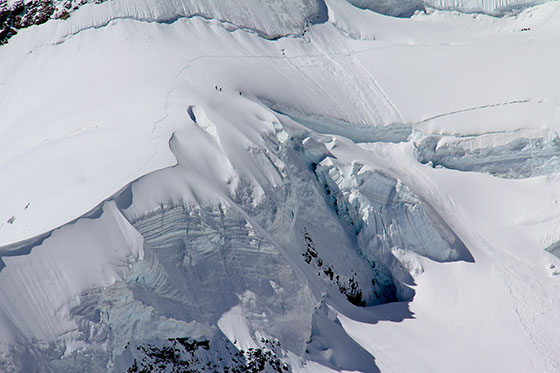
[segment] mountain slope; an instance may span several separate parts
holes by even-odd
[[[559,243],[557,154],[559,107],[556,41],[560,30],[558,3],[547,3],[504,18],[440,11],[417,14],[408,19],[388,17],[352,6],[347,1],[246,3],[243,9],[226,2],[160,2],[118,0],[80,6],[67,18],[21,29],[0,48],[0,173],[6,181],[0,185],[0,366],[7,371],[129,371],[178,365],[199,371],[225,370],[306,371],[556,371],[560,362],[560,341],[556,336],[560,261],[554,248]]]

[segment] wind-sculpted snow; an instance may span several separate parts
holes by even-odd
[[[65,7],[60,5],[60,11],[55,14],[56,18],[67,19],[70,35],[86,29],[103,27],[114,20],[125,19],[131,19],[148,22],[171,23],[181,18],[199,17],[220,23],[225,27],[232,30],[242,29],[254,32],[266,38],[272,39],[289,35],[301,35],[312,23],[321,23],[327,21],[327,10],[323,0],[305,0],[275,1],[241,0],[234,3],[226,0],[211,0],[207,1],[185,0],[165,0],[161,1],[139,0],[113,0],[105,2],[97,1],[91,5],[88,12],[74,12],[82,5]],[[55,0],[43,0],[51,2],[53,8],[66,2]]]
[[[344,367],[348,370],[369,373],[378,373],[379,369],[374,365],[375,358],[348,336],[340,324],[335,311],[329,307],[323,299],[313,312],[312,327],[312,334],[309,340],[310,357],[331,367]]]
[[[382,303],[397,299],[392,275],[382,258],[363,258],[350,230],[333,210],[322,186],[311,171],[313,163],[328,156],[323,143],[330,138],[312,132],[286,118],[281,121],[271,112],[246,102],[256,116],[227,106],[215,112],[207,112],[202,105],[191,105],[184,112],[182,128],[175,133],[170,143],[178,165],[144,176],[105,204],[101,214],[63,227],[32,249],[5,259],[7,265],[0,273],[3,318],[13,339],[4,341],[3,349],[12,349],[4,367],[20,367],[26,359],[26,339],[38,340],[28,365],[52,369],[74,369],[76,360],[88,367],[107,367],[119,371],[154,358],[169,338],[191,338],[209,341],[210,361],[230,365],[232,356],[228,349],[249,351],[248,362],[263,345],[260,340],[269,336],[278,341],[282,354],[269,356],[271,362],[284,354],[297,364],[306,356],[322,360],[314,334],[331,334],[311,322],[316,308],[326,291],[339,301],[362,306]],[[193,173],[194,155],[203,138],[218,158],[235,153],[226,166],[226,173],[219,168],[198,171],[205,175]],[[225,195],[206,186],[206,196],[201,195],[200,180],[227,177]],[[323,363],[336,369],[352,368],[357,363],[347,359],[326,357]],[[230,117],[245,117],[247,122],[234,128],[218,113],[225,109]],[[374,367],[370,354],[362,350],[361,355],[368,358],[357,365]],[[100,244],[105,250],[123,252],[120,256],[101,256]],[[345,345],[336,345],[334,356],[345,356]],[[246,140],[233,142],[223,136],[224,130],[233,131],[233,138]],[[259,135],[246,130],[264,125],[268,129]],[[81,241],[89,242],[69,256],[68,251]],[[55,286],[44,278],[50,274],[57,279]],[[84,266],[89,266],[91,276],[83,276]],[[187,355],[183,363],[195,366]],[[30,312],[16,314],[20,306]],[[25,350],[13,350],[13,342]],[[92,235],[101,235],[103,240],[91,239]],[[254,162],[252,168],[239,162]],[[350,350],[361,349],[351,344]]]
[[[435,135],[420,136],[415,143],[416,154],[420,162],[430,164],[434,167],[443,167],[463,171],[485,172],[498,177],[515,179],[554,174],[560,172],[560,140],[556,133],[547,131],[519,131],[511,133],[498,133],[475,136],[459,137]]]
[[[24,367],[44,369],[45,359],[29,359],[28,354],[45,354],[53,356],[53,361],[65,354],[71,354],[73,350],[94,341],[106,342],[106,325],[88,324],[88,334],[82,334],[77,328],[76,320],[71,318],[73,308],[81,303],[77,297],[91,290],[104,288],[123,278],[130,265],[143,256],[142,238],[122,216],[113,202],[109,202],[103,206],[104,213],[100,219],[83,219],[56,232],[28,255],[3,258],[7,266],[0,271],[0,291],[2,298],[10,301],[1,302],[0,310],[2,321],[2,352],[10,354],[2,359],[2,369],[7,371],[20,370]],[[31,338],[39,342],[31,346],[26,342]],[[102,315],[98,311],[97,316],[97,323]]]
[[[316,372],[339,371],[389,372],[558,371],[560,345],[554,325],[560,323],[558,270],[559,179],[556,173],[558,106],[557,44],[559,4],[550,3],[506,18],[431,10],[406,18],[389,17],[357,8],[345,0],[305,1],[183,1],[113,0],[98,4],[85,4],[67,17],[23,29],[0,49],[0,246],[0,371],[273,371]],[[458,172],[445,167],[492,173],[511,181],[478,172]],[[542,131],[522,131],[518,128],[549,128]]]

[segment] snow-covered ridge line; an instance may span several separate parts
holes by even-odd
[[[132,182],[125,186],[111,196],[101,201],[87,212],[61,225],[50,230],[28,238],[23,240],[0,246],[0,273],[4,265],[1,257],[7,257],[24,255],[28,255],[36,247],[41,245],[46,240],[51,237],[53,233],[65,227],[73,225],[83,219],[97,219],[102,215],[104,205],[109,202],[115,202],[117,206],[121,209],[128,207],[131,201],[131,187],[134,182]]]
[[[206,2],[171,0],[155,3],[148,0],[133,1],[127,0],[113,0],[91,9],[89,13],[81,12],[71,19],[72,27],[71,34],[83,29],[100,27],[109,24],[111,20],[130,19],[149,22],[172,23],[180,19],[197,17],[210,21],[215,21],[230,29],[237,29],[253,32],[261,37],[273,40],[287,36],[299,36],[308,28],[310,24],[326,22],[328,17],[326,6],[323,0],[304,0],[300,2],[263,2],[252,0],[243,0],[233,5],[225,0],[215,0]]]
[[[0,45],[5,43],[21,29],[45,23],[50,19],[69,20],[69,32],[62,39],[75,35],[86,30],[106,27],[113,21],[126,19],[169,24],[181,19],[198,18],[216,22],[229,30],[241,30],[254,33],[265,39],[274,40],[284,37],[293,37],[302,36],[312,24],[322,23],[328,20],[327,7],[323,0],[308,0],[295,4],[289,13],[290,17],[283,13],[290,4],[256,3],[252,0],[244,0],[234,8],[220,0],[215,0],[203,5],[195,1],[182,2],[178,0],[167,0],[155,6],[148,0],[132,2],[125,0],[76,0],[70,1],[52,0],[16,1],[12,3],[2,0],[0,4]],[[105,6],[93,8],[74,16],[77,10],[90,2]],[[260,21],[263,10],[273,22]],[[248,14],[243,13],[244,7]]]
[[[304,65],[313,64],[324,58],[344,57],[341,62],[345,62],[348,58],[351,62],[352,52],[348,51],[332,52],[320,53],[322,50],[313,49],[306,54],[294,53],[294,55],[284,55],[279,52],[275,55],[271,53],[275,49],[271,49],[268,53],[249,55],[237,55],[233,53],[221,56],[203,55],[190,58],[183,61],[174,68],[173,75],[170,75],[170,79],[163,85],[165,90],[163,94],[164,102],[157,106],[163,111],[149,121],[149,134],[145,134],[151,139],[158,135],[156,129],[162,122],[164,127],[168,116],[168,111],[174,90],[180,82],[192,80],[199,76],[196,71],[205,67],[208,63],[217,64],[221,64],[222,60],[229,63],[238,61],[246,66],[251,60],[250,65],[257,65],[258,60],[264,63],[274,62],[274,65],[279,64],[286,66],[289,73],[296,73],[305,78],[305,72],[298,69],[298,65]],[[225,35],[230,35],[234,38],[251,38],[255,40],[262,39],[246,33],[232,34],[225,30],[219,27],[208,27],[206,22],[198,19],[190,23],[186,21],[178,24],[160,26],[164,29],[175,27],[193,28],[200,27],[213,32],[218,32]],[[133,179],[140,176],[145,171],[138,171],[138,173],[129,179],[111,186],[110,190],[106,190],[101,196],[90,205],[83,207],[67,220],[64,223],[76,218],[90,209],[96,204],[114,193]],[[8,244],[21,241],[33,236],[43,233],[46,229],[34,230],[25,234],[18,233],[9,239],[7,234],[2,244]],[[140,164],[136,165],[136,170],[147,165],[146,170],[150,170],[149,163],[158,150],[160,154],[167,149],[160,147],[150,147],[149,154],[146,154],[146,159]],[[131,20],[122,23],[116,22],[114,27],[147,27],[146,23]],[[389,111],[388,120],[380,115],[372,120],[367,120],[368,123],[376,124],[380,122],[382,124],[394,122],[393,118],[398,116],[392,115]],[[44,49],[33,50],[34,57],[40,53],[51,53],[58,47],[52,47]],[[10,160],[22,153],[14,152],[4,158]],[[289,39],[281,41],[284,43],[288,42],[294,44],[299,43],[299,40]],[[16,210],[10,209],[9,215],[5,216],[7,220],[16,213]],[[5,56],[9,55],[10,49],[16,48],[10,44],[5,51]],[[268,46],[275,47],[276,43],[261,41],[258,43],[264,43]],[[164,134],[161,138],[161,142],[167,143],[168,134]],[[47,227],[51,229],[63,223],[60,219],[55,226]],[[42,141],[35,141],[36,147],[42,146]],[[158,23],[148,26],[154,28],[160,28]],[[93,32],[81,35],[84,37],[91,37]],[[249,94],[251,87],[247,87],[243,92]],[[71,48],[71,45],[63,43],[65,48]],[[370,49],[369,48],[366,50],[357,52],[358,55]],[[64,23],[62,29],[66,29],[66,23]],[[20,220],[20,216],[16,216],[19,224]],[[25,201],[21,206],[25,206],[28,201]],[[370,98],[369,103],[376,102]],[[20,35],[29,39],[28,35]],[[370,138],[366,141],[372,141],[375,139]],[[322,78],[320,75],[313,79]],[[378,113],[370,111],[373,114],[377,115]],[[336,101],[334,96],[331,101]],[[312,108],[312,113],[317,109]],[[105,30],[109,33],[113,30]],[[371,94],[376,91],[370,90]],[[13,226],[5,224],[10,228]],[[381,110],[378,111],[383,114]]]
[[[70,38],[76,36],[81,33],[86,31],[104,28],[109,26],[114,23],[120,21],[125,20],[149,23],[164,24],[172,24],[182,20],[199,19],[210,24],[216,24],[231,32],[237,31],[241,31],[254,34],[266,40],[274,41],[286,37],[300,37],[302,33],[289,33],[269,35],[255,28],[241,26],[229,21],[210,17],[204,14],[191,14],[189,15],[176,15],[170,18],[157,19],[143,18],[132,16],[119,16],[108,19],[102,23],[88,26],[75,30],[70,33],[64,35],[57,41],[47,45],[58,45],[64,43]],[[214,56],[208,56],[212,58]]]

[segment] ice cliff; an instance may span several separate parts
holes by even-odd
[[[365,2],[338,0],[312,1],[148,1],[110,0],[101,2],[3,2],[0,18],[11,31],[0,49],[0,327],[0,370],[7,371],[204,371],[324,372],[329,371],[555,371],[560,363],[560,343],[552,326],[558,323],[558,264],[559,182],[557,38],[560,33],[557,2],[521,10],[518,2]],[[358,7],[411,18],[391,17]],[[46,19],[36,12],[48,5]]]

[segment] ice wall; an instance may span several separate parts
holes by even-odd
[[[352,4],[364,9],[369,9],[384,14],[401,17],[409,17],[417,11],[431,8],[469,13],[482,13],[495,16],[503,16],[523,9],[527,7],[538,5],[547,2],[547,0],[494,0],[490,1],[484,0],[347,0]]]
[[[413,294],[406,285],[411,283],[410,273],[415,271],[414,265],[407,269],[397,258],[399,250],[412,252],[437,261],[474,260],[463,243],[430,205],[418,197],[406,186],[399,181],[376,171],[362,169],[363,165],[356,162],[346,170],[339,167],[330,159],[326,159],[317,168],[317,176],[324,183],[340,217],[355,229],[359,246],[364,256],[373,262],[387,266],[397,281],[399,298],[408,299]]]
[[[435,167],[442,167],[464,171],[483,172],[502,178],[517,179],[554,174],[560,172],[560,140],[554,131],[538,130],[521,130],[508,133],[499,133],[460,137],[435,135],[425,136],[420,135],[415,144],[417,159],[423,163],[428,163]]]

